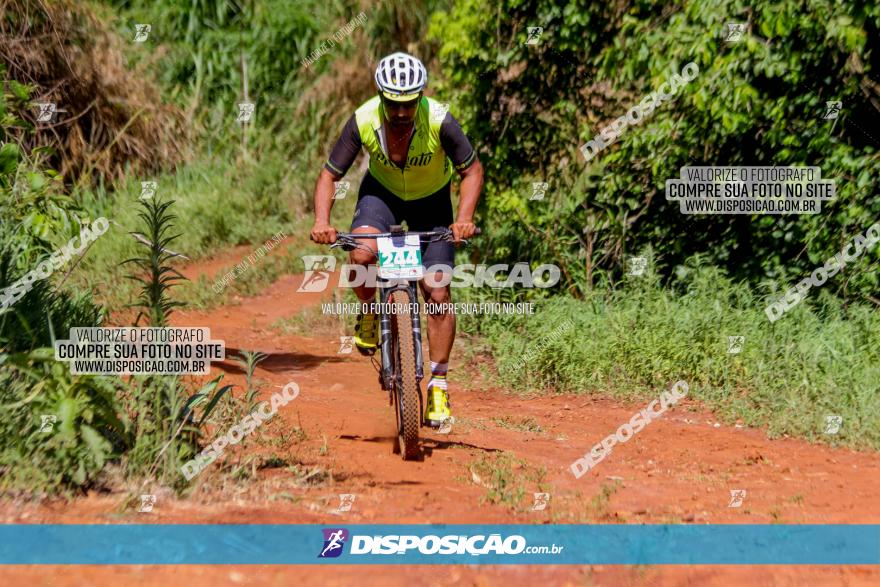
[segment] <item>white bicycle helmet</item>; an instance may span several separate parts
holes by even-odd
[[[427,72],[423,64],[418,58],[402,52],[396,52],[381,59],[375,73],[375,81],[378,88],[383,97],[389,100],[402,102],[414,100],[427,84]]]

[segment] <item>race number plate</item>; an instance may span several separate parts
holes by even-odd
[[[407,235],[403,237],[384,237],[378,239],[379,259],[379,277],[383,279],[421,279],[423,272],[419,235]]]

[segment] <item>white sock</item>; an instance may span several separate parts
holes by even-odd
[[[432,376],[428,385],[428,390],[435,387],[448,392],[447,376],[448,368],[448,363],[437,363],[432,361],[431,366]]]

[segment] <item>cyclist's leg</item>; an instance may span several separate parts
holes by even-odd
[[[431,367],[431,377],[427,386],[426,419],[433,425],[440,425],[451,417],[448,389],[446,380],[449,358],[455,335],[455,315],[451,307],[451,296],[449,284],[454,260],[454,245],[443,240],[423,244],[422,258],[426,273],[419,285],[429,309],[427,313],[427,326]],[[423,199],[409,202],[405,213],[407,222],[411,229],[417,231],[430,231],[448,227],[452,222],[452,208],[449,183],[443,189]]]
[[[387,190],[373,178],[368,171],[364,177],[360,187],[358,200],[351,225],[351,233],[362,234],[387,232],[395,221],[395,213],[392,209],[392,201],[388,198]],[[376,240],[358,240],[361,245],[368,246],[372,253],[358,247],[350,252],[350,260],[351,264],[363,266],[366,270],[376,262],[376,255],[377,247]],[[375,286],[368,278],[365,283],[352,287],[360,302],[372,302],[375,297]]]
[[[393,202],[383,188],[368,172],[361,183],[358,200],[351,227],[351,233],[363,234],[387,232],[396,219],[391,207]],[[358,284],[352,287],[360,302],[368,304],[375,301],[375,286],[371,274],[372,268],[376,261],[375,254],[377,250],[376,240],[359,240],[358,242],[368,247],[369,251],[357,248],[350,252],[350,261],[366,279],[362,282],[350,271],[349,279]],[[358,312],[354,339],[355,345],[361,354],[369,355],[375,351],[379,344],[378,327],[378,315],[367,306],[367,310]]]
[[[444,241],[435,241],[422,244],[422,263],[426,270],[426,276],[419,282],[426,303],[432,304],[437,312],[428,313],[428,338],[430,349],[430,360],[434,363],[447,364],[455,336],[455,315],[449,307],[451,303],[450,281],[454,258],[454,244]],[[450,183],[426,198],[407,202],[404,215],[410,229],[414,231],[428,231],[448,228],[453,221],[452,204],[450,194]]]

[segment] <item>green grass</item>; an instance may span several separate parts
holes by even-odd
[[[505,416],[501,417],[495,417],[491,420],[498,426],[520,432],[539,433],[545,432],[544,430],[537,420],[532,417],[515,418],[510,416]]]
[[[549,390],[643,400],[656,396],[680,378],[690,385],[688,398],[702,401],[728,424],[740,419],[747,425],[765,427],[773,438],[785,434],[815,441],[858,447],[880,448],[880,314],[873,308],[851,304],[845,311],[829,293],[819,290],[774,324],[764,315],[765,300],[758,294],[723,277],[717,269],[693,266],[673,288],[661,287],[653,275],[632,279],[614,292],[595,292],[583,301],[561,296],[541,303],[535,316],[463,318],[463,328],[484,335],[474,341],[478,351],[494,357],[501,382],[520,392],[542,393]],[[837,435],[824,434],[825,418],[831,414],[841,415],[844,421]],[[741,354],[728,354],[727,336],[746,336]],[[554,339],[550,336],[568,319],[573,323]],[[533,358],[523,363],[520,359],[528,354]]]
[[[520,511],[528,509],[525,505],[532,506],[532,501],[529,492],[544,491],[543,483],[546,477],[546,469],[542,467],[533,467],[524,460],[516,458],[512,453],[505,452],[497,454],[482,454],[473,462],[469,466],[469,476],[471,481],[486,488],[487,492],[484,501],[494,504],[504,504]]]
[[[169,174],[154,178],[158,183],[157,195],[166,200],[174,199],[173,211],[177,218],[175,225],[180,235],[173,250],[194,259],[210,256],[229,246],[250,243],[260,244],[280,231],[291,234],[302,227],[295,219],[299,210],[292,208],[292,203],[299,200],[293,187],[284,183],[284,158],[267,157],[258,164],[234,164],[219,157],[206,156]],[[128,233],[141,231],[136,214],[141,178],[133,178],[112,193],[93,190],[79,193],[76,198],[92,217],[105,216],[111,221],[111,229],[97,240],[71,278],[80,287],[93,288],[100,292],[111,310],[117,310],[130,300],[133,288],[125,278],[126,268],[119,265],[121,261],[132,257],[138,242]],[[183,261],[178,257],[174,263],[179,264]]]
[[[612,516],[609,507],[611,498],[620,488],[622,484],[618,480],[614,480],[610,483],[603,483],[600,488],[600,491],[591,499],[587,510],[592,520],[609,520]]]

